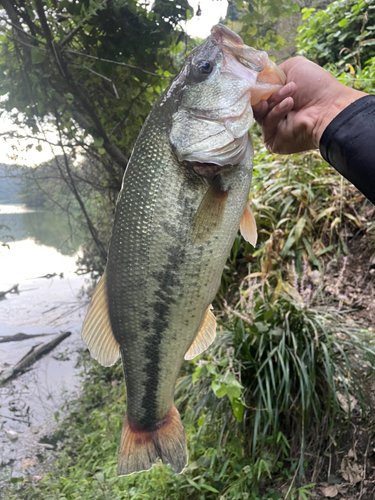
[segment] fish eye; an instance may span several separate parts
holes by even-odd
[[[199,73],[202,74],[209,74],[211,73],[213,68],[212,64],[208,61],[199,61],[196,66]]]
[[[194,79],[199,82],[202,81],[209,76],[212,72],[214,68],[214,64],[211,62],[207,60],[201,60],[196,63],[195,63],[193,67],[193,71]]]

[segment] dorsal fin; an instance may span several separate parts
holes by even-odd
[[[206,311],[202,324],[192,344],[188,350],[185,355],[185,360],[189,360],[192,359],[206,350],[213,342],[215,338],[216,334],[216,319],[212,311],[212,305],[210,305]]]
[[[247,201],[242,217],[240,224],[240,230],[242,235],[244,239],[250,243],[251,245],[255,247],[257,240],[257,228],[255,218],[252,211],[250,206],[249,201]]]
[[[108,311],[108,303],[106,281],[106,274],[104,273],[97,286],[94,293],[85,319],[83,324],[82,337],[90,352],[91,356],[104,366],[111,366],[116,362],[120,355],[119,345],[115,339],[113,334]]]

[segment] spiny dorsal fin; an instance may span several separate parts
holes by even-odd
[[[216,334],[216,319],[212,311],[212,305],[210,305],[206,311],[202,324],[192,344],[188,350],[185,355],[185,360],[190,360],[205,351],[213,342],[215,338]]]
[[[114,337],[111,326],[108,309],[108,302],[105,272],[99,282],[92,298],[90,306],[83,324],[82,337],[90,352],[91,356],[104,366],[111,366],[116,362],[120,355],[119,345]]]
[[[258,237],[257,230],[256,221],[250,206],[249,201],[247,201],[242,217],[240,224],[240,230],[242,235],[245,240],[249,242],[252,246],[256,247],[257,237]]]
[[[219,181],[214,180],[211,186],[203,197],[193,221],[191,232],[191,238],[194,243],[201,244],[210,238],[212,234],[220,225],[223,219],[224,212],[228,196],[228,191],[221,191]]]

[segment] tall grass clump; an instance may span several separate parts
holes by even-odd
[[[181,401],[186,421],[199,422],[201,435],[208,433],[217,436],[217,448],[226,447],[226,442],[235,436],[241,444],[244,459],[248,461],[251,472],[245,481],[247,489],[271,480],[284,481],[291,476],[300,481],[309,463],[305,451],[320,453],[341,429],[340,424],[351,410],[351,395],[363,402],[361,389],[365,378],[373,374],[375,363],[375,347],[367,333],[348,323],[344,314],[335,310],[310,305],[315,296],[303,276],[300,282],[295,273],[293,283],[279,282],[278,291],[271,287],[267,281],[248,277],[241,285],[241,298],[234,308],[226,306],[228,317],[218,342],[206,360],[201,359],[195,362],[195,371],[180,382]]]

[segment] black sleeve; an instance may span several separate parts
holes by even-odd
[[[375,205],[375,96],[364,96],[351,104],[332,120],[323,133],[320,142],[320,151],[324,159],[361,191]]]

